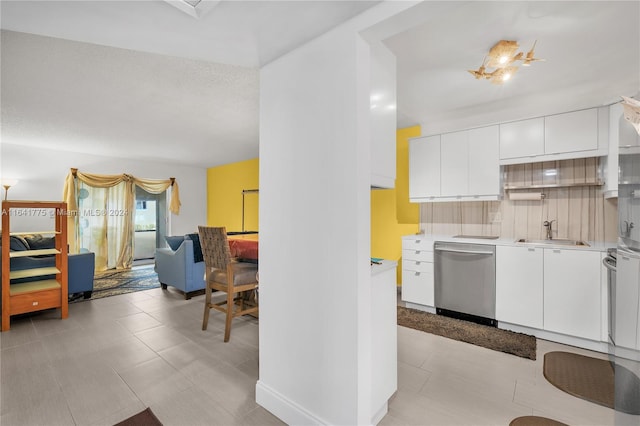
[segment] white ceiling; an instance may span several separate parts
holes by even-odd
[[[222,1],[197,19],[160,0],[134,1],[1,1],[0,6],[2,30],[2,142],[118,156],[125,152],[131,157],[176,161],[206,167],[258,156],[258,68],[378,2],[354,1]],[[423,124],[423,134],[582,108],[617,101],[618,94],[635,95],[640,89],[640,3],[636,1],[437,2],[429,0],[368,31],[382,39],[398,58],[398,127]],[[509,83],[501,86],[474,79],[466,70],[477,69],[488,49],[500,39],[517,40],[525,53],[537,39],[536,56],[548,59],[521,69]]]
[[[401,32],[386,39],[385,44],[396,54],[398,70],[398,101],[399,127],[421,123],[423,134],[506,121],[583,108],[620,101],[619,95],[635,95],[640,89],[640,1],[539,1],[523,2],[511,1],[473,2],[425,2],[397,18]],[[546,62],[535,62],[529,67],[521,67],[510,81],[502,85],[495,85],[486,80],[476,80],[467,70],[478,69],[490,48],[501,39],[517,41],[525,55],[536,40],[535,57],[544,58]]]

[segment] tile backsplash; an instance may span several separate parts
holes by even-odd
[[[546,230],[542,222],[553,220],[553,237],[592,241],[617,242],[617,198],[607,199],[603,197],[602,186],[595,185],[600,177],[600,171],[597,159],[587,159],[505,166],[504,171],[505,186],[518,189],[506,190],[502,201],[463,202],[438,202],[421,204],[421,227],[427,234],[442,235],[494,235],[506,238],[518,238],[541,239],[546,237]],[[508,197],[511,192],[537,194],[542,193],[546,196],[541,200],[512,200]],[[555,187],[545,187],[545,185],[570,185]]]

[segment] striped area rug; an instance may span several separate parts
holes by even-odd
[[[94,289],[91,298],[86,300],[91,300],[117,295],[129,293],[161,287],[157,274],[154,270],[154,265],[145,265],[126,270],[110,270],[102,272],[96,272],[94,279]],[[77,301],[85,300],[80,297]]]

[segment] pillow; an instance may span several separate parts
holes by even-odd
[[[180,246],[185,239],[185,237],[183,236],[165,236],[165,239],[167,243],[173,251],[176,251]]]
[[[55,247],[55,236],[49,237],[44,237],[41,235],[34,235],[32,236],[24,237],[29,246],[33,250],[46,249],[50,249]]]
[[[25,251],[30,249],[28,244],[26,240],[22,237],[18,236],[10,236],[10,251]]]

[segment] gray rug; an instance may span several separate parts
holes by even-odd
[[[398,324],[399,325],[456,340],[511,354],[532,360],[536,360],[536,338],[532,336],[452,318],[440,315],[433,314],[409,308],[398,306],[397,310]]]

